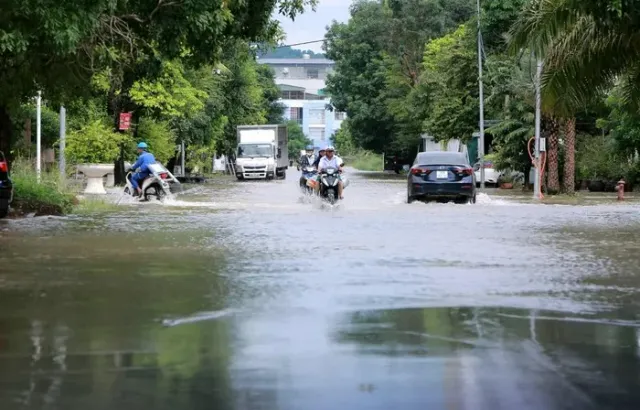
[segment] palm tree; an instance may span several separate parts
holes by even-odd
[[[547,168],[547,192],[551,194],[556,194],[560,192],[559,171],[558,163],[559,155],[558,149],[559,143],[559,128],[557,119],[552,115],[544,114],[543,119],[543,127],[547,136]]]
[[[640,90],[637,85],[640,77],[640,31],[635,23],[640,21],[640,15],[636,12],[623,12],[596,0],[532,0],[526,7],[510,33],[512,50],[526,47],[535,51],[537,55],[544,56],[545,62],[542,83],[543,88],[542,101],[544,110],[562,119],[565,139],[564,191],[572,195],[575,190],[575,113],[585,107],[587,102],[599,96],[616,81],[622,81],[626,97],[640,103]],[[555,143],[558,135],[551,131],[549,145],[549,165],[550,189],[554,184]]]
[[[523,48],[531,48],[537,55],[545,57],[545,71],[543,77],[543,104],[552,105],[559,99],[564,99],[570,106],[579,106],[600,93],[609,89],[614,82],[621,81],[625,87],[627,97],[640,103],[640,91],[637,85],[640,76],[640,8],[630,6],[628,1],[574,0],[531,0],[525,7],[518,20],[512,27],[510,35],[510,44],[513,51]]]

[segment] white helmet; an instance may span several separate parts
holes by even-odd
[[[327,146],[325,149],[325,151],[331,151],[335,152],[335,148],[332,146]]]

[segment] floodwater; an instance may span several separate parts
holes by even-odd
[[[303,201],[297,190],[297,173],[292,169],[288,181],[240,183],[219,179],[210,184],[190,187],[186,193],[164,204],[122,204],[116,213],[68,218],[36,218],[0,222],[0,409],[84,409],[199,409],[232,410],[425,409],[442,410],[640,409],[640,206],[632,200],[621,206],[609,196],[594,196],[588,204],[579,206],[531,204],[526,196],[489,191],[474,205],[405,203],[404,180],[388,176],[352,174],[344,203],[332,209]]]

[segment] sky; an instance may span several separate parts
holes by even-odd
[[[350,0],[319,0],[317,7],[315,12],[308,10],[302,15],[298,16],[294,22],[287,18],[279,15],[277,17],[286,33],[287,37],[284,44],[292,44],[323,39],[326,31],[326,27],[334,20],[341,22],[346,22],[349,17]],[[315,52],[322,52],[321,43],[300,46],[295,48],[309,49]]]

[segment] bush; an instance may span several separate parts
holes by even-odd
[[[614,140],[608,137],[599,135],[593,136],[584,135],[579,137],[576,151],[577,179],[582,180],[593,180],[616,181],[622,176],[626,176],[631,169],[631,163],[623,157],[616,148]]]
[[[382,171],[384,167],[382,155],[374,153],[370,151],[361,150],[355,152],[347,153],[343,158],[346,166],[350,166],[358,170],[367,171]]]
[[[14,199],[11,207],[23,214],[30,213],[36,213],[36,215],[61,215],[71,212],[75,198],[72,192],[63,184],[61,184],[57,174],[41,173],[41,182],[38,183],[35,167],[31,162],[23,159],[17,159],[12,163],[11,172],[11,177],[14,184]]]
[[[124,142],[131,142],[131,137],[127,134],[122,134],[113,131],[111,127],[101,120],[94,120],[79,130],[72,131],[66,140],[66,154],[69,162],[77,164],[84,163],[112,163],[117,159],[120,152],[120,144]]]

